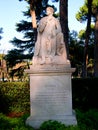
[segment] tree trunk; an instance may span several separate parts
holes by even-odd
[[[36,18],[36,14],[34,8],[35,4],[34,6],[34,1],[32,0],[30,2],[30,12],[32,20],[32,25],[34,33],[34,39],[35,43],[37,39],[37,27]]]
[[[69,36],[68,23],[68,0],[60,0],[60,8],[59,6],[60,10],[60,22],[62,30],[64,36],[64,40],[67,52],[67,57],[69,60],[69,51],[68,42]]]
[[[96,16],[95,29],[95,42],[94,55],[94,76],[97,77],[98,77],[98,11],[97,9]]]
[[[91,21],[91,15],[92,9],[91,4],[92,6],[92,0],[88,0],[88,14],[87,18],[88,16],[87,20],[88,18],[86,31],[85,42],[84,51],[83,64],[83,70],[82,75],[83,77],[87,77],[87,71],[88,57],[88,46],[91,29],[90,27]]]
[[[32,19],[32,26],[33,28],[37,28],[36,19],[36,17],[35,10],[30,10],[31,15]]]

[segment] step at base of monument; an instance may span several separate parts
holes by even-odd
[[[53,120],[60,122],[63,124],[67,125],[65,126],[73,125],[77,125],[77,122],[75,113],[74,111],[72,115],[59,115],[55,116],[57,115],[49,117],[43,117],[45,116],[41,117],[37,117],[31,116],[27,118],[26,123],[28,125],[34,127],[32,128],[36,128],[36,129],[40,127],[42,123],[46,121]]]

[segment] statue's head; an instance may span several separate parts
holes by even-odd
[[[53,14],[54,13],[54,9],[51,7],[47,7],[46,12],[48,12],[48,11],[52,13]]]

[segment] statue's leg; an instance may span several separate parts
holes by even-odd
[[[46,43],[45,38],[42,38],[41,43],[41,59],[42,59],[40,64],[45,64],[46,51]]]
[[[51,55],[52,57],[55,56],[56,52],[56,38],[55,38],[51,40]]]

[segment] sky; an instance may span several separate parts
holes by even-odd
[[[14,37],[21,38],[22,38],[22,34],[16,31],[16,23],[18,23],[22,20],[27,20],[27,19],[23,14],[22,12],[27,10],[27,8],[28,4],[25,1],[19,2],[19,0],[0,0],[0,29],[2,26],[3,30],[3,33],[1,34],[2,38],[0,41],[0,53],[6,53],[13,48],[13,46],[10,42],[10,39],[11,41]],[[85,25],[76,20],[75,16],[77,12],[78,12],[80,7],[83,5],[84,1],[85,0],[68,0],[68,20],[69,24],[68,25],[70,30],[76,30],[78,32],[80,30],[85,28]],[[56,7],[60,7],[58,3],[54,3],[54,4]],[[58,8],[58,12],[59,10],[59,8]]]

